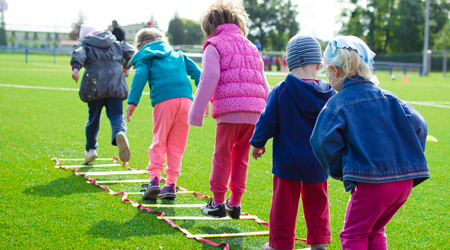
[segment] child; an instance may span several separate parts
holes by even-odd
[[[219,0],[211,5],[203,15],[200,21],[202,29],[207,39],[204,43],[202,64],[203,70],[200,81],[189,116],[189,125],[202,126],[204,111],[211,99],[212,105],[212,117],[216,119],[216,129],[215,146],[210,179],[210,189],[213,193],[213,199],[208,204],[201,207],[202,214],[212,217],[224,217],[228,214],[232,218],[239,219],[242,195],[246,192],[246,184],[250,145],[249,141],[261,112],[264,108],[269,89],[267,82],[263,73],[263,64],[258,49],[246,38],[248,17],[243,7],[240,3]],[[231,197],[225,203],[225,194],[227,190],[227,183],[230,178]],[[207,110],[204,117],[208,115]]]
[[[340,93],[330,99],[319,115],[311,139],[312,147],[315,155],[323,167],[331,177],[342,181],[346,191],[352,191],[348,204],[343,228],[340,234],[342,249],[387,249],[385,226],[406,201],[413,187],[430,177],[424,152],[427,133],[427,123],[419,113],[409,104],[399,99],[391,92],[378,88],[376,79],[372,74],[373,59],[375,55],[361,39],[353,36],[338,36],[330,41],[324,53],[324,67],[331,86]]]
[[[138,51],[130,62],[136,70],[131,86],[130,95],[128,99],[127,116],[128,122],[139,102],[144,88],[147,82],[149,83],[151,104],[153,108],[153,140],[148,152],[150,162],[146,169],[150,175],[150,182],[142,198],[146,200],[156,200],[157,198],[176,199],[176,186],[177,176],[180,176],[182,158],[187,142],[189,126],[187,120],[193,97],[192,85],[187,75],[191,76],[197,87],[201,72],[198,65],[180,51],[175,52],[167,42],[165,37],[157,28],[146,28],[140,30],[136,35],[136,40]],[[160,188],[161,172],[165,164],[165,156],[167,155],[167,166],[165,170],[167,176],[166,183],[162,189]]]
[[[128,68],[128,61],[133,57],[134,53],[133,47],[124,42],[117,42],[115,37],[108,31],[98,31],[94,27],[82,25],[80,32],[80,44],[74,45],[71,62],[72,68],[72,78],[77,82],[79,79],[79,71],[83,65],[85,69],[79,92],[81,100],[88,103],[89,113],[89,119],[86,125],[85,131],[86,135],[85,160],[84,164],[88,164],[94,161],[98,156],[96,150],[98,146],[97,140],[100,127],[100,120],[103,107],[106,107],[107,116],[110,120],[112,132],[112,145],[117,145],[119,149],[119,157],[121,161],[128,162],[130,158],[130,149],[126,134],[126,125],[123,113],[123,102],[128,96],[128,86],[125,78]],[[123,69],[121,65],[124,60]]]
[[[267,104],[258,121],[250,143],[253,147],[252,156],[256,159],[262,156],[265,152],[265,145],[268,140],[273,137],[273,192],[269,223],[269,242],[262,249],[294,249],[295,233],[299,200],[301,195],[307,231],[307,244],[312,245],[311,249],[326,249],[326,244],[331,244],[330,219],[327,186],[328,175],[321,167],[313,153],[309,141],[317,116],[329,98],[336,94],[330,85],[322,80],[315,80],[322,61],[320,44],[315,38],[305,35],[295,35],[287,44],[287,63],[290,73],[285,80],[274,87],[268,97]]]

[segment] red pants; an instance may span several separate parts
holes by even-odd
[[[216,128],[215,145],[212,169],[210,177],[210,189],[213,193],[213,198],[216,203],[223,203],[225,200],[225,194],[227,191],[227,184],[229,180],[229,187],[231,191],[230,202],[231,204],[236,205],[240,204],[242,196],[246,191],[247,171],[249,160],[250,142],[255,126],[256,125],[248,124],[219,123]]]
[[[274,176],[273,181],[273,194],[269,222],[269,246],[278,250],[293,249],[294,245],[296,222],[300,196],[301,196],[307,231],[307,245],[326,244],[331,244],[331,235],[329,209],[327,185],[327,181],[320,183],[313,183],[283,179]]]
[[[413,179],[408,180],[384,183],[370,183],[358,182],[356,187],[352,192],[346,211],[344,226],[340,234],[341,244],[343,250],[387,250],[387,240],[385,232],[385,226],[406,201],[412,191]]]

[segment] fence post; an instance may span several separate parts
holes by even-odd
[[[449,51],[445,50],[444,52],[443,63],[443,74],[444,78],[446,76],[447,66],[447,52]]]
[[[26,48],[25,51],[25,62],[27,65],[28,61],[28,48]]]

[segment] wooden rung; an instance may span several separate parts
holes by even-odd
[[[128,195],[140,195],[144,194],[144,192],[124,192]],[[195,192],[192,191],[177,191],[177,194],[191,194]],[[117,194],[115,193],[109,193],[112,194]]]
[[[93,172],[80,172],[76,173],[79,175],[83,175],[84,174],[90,176],[107,175],[117,175],[134,174],[143,174],[148,172],[145,170],[137,170],[135,171],[117,171]]]
[[[56,168],[64,167],[65,168],[79,168],[88,167],[92,168],[97,167],[105,167],[118,166],[122,166],[119,164],[99,164],[97,165],[79,165],[63,166],[65,165],[59,166],[53,166]]]
[[[189,216],[170,217],[168,216],[162,217],[158,216],[157,218],[161,220],[165,219],[176,220],[236,220],[229,217],[215,218],[204,216],[199,217]],[[256,216],[240,216],[240,220],[244,220],[255,219],[259,218]]]
[[[128,183],[145,182],[149,182],[149,179],[145,179],[147,180],[110,180],[100,181],[96,181],[97,184],[112,183]],[[86,183],[91,183],[90,181],[86,181]]]
[[[181,208],[196,207],[200,207],[204,205],[205,204],[139,204],[135,203],[131,205],[134,207],[139,207],[137,206],[141,205],[144,207],[158,207],[175,208]]]
[[[83,161],[86,159],[59,159],[59,161]],[[98,158],[94,160],[98,161],[109,160],[115,160],[112,158]]]
[[[200,234],[193,235],[191,234],[186,236],[189,238],[210,238],[235,237],[253,236],[268,235],[269,235],[269,231],[260,231],[256,232],[250,232],[242,233],[224,234]]]

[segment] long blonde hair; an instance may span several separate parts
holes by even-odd
[[[345,74],[345,76],[338,80],[343,80],[351,75],[355,74],[355,73],[362,77],[371,81],[376,85],[380,84],[379,83],[378,78],[373,73],[371,68],[358,53],[357,51],[352,49],[346,48],[339,48],[337,51],[337,55],[332,62],[327,62],[327,60],[323,60],[324,62],[324,68],[327,73],[332,73],[331,64],[336,65],[342,65],[342,69]]]
[[[247,24],[249,20],[248,15],[245,10],[242,4],[239,2],[231,0],[218,0],[217,2],[213,3],[203,15],[200,19],[201,28],[203,32],[206,37],[213,36],[215,35],[217,26],[227,23],[232,23],[237,25],[240,29],[243,36],[246,37],[248,32]]]
[[[138,50],[141,50],[144,45],[157,41],[167,41],[167,39],[161,31],[155,28],[145,28],[140,30],[136,33],[135,42],[136,40],[136,46]]]

